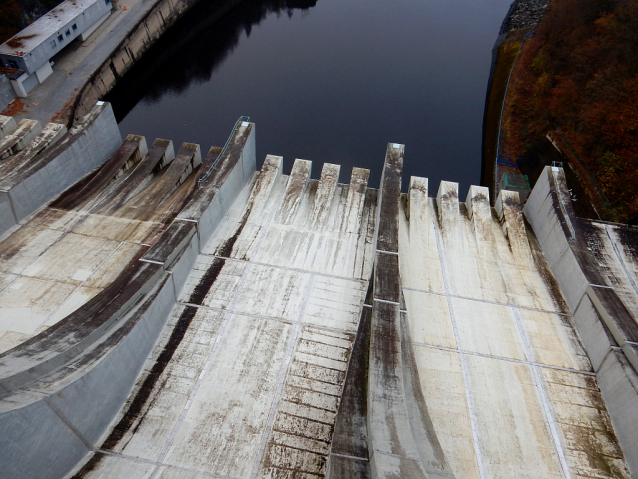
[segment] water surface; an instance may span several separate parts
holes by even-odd
[[[482,115],[491,59],[491,50],[511,0],[320,0],[294,4],[259,0],[248,0],[216,22],[210,4],[205,2],[173,29],[110,95],[123,133],[144,134],[149,142],[158,137],[172,139],[177,147],[184,141],[200,143],[204,152],[212,145],[223,146],[238,116],[247,115],[256,123],[258,163],[269,153],[283,156],[287,173],[296,157],[314,161],[313,177],[318,177],[321,162],[342,164],[341,181],[348,181],[352,165],[371,169],[370,186],[378,186],[387,142],[405,143],[404,190],[411,174],[430,178],[431,195],[435,195],[440,180],[459,181],[463,200],[469,185],[480,183]]]

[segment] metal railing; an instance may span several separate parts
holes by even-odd
[[[200,188],[202,182],[206,181],[209,177],[212,171],[217,165],[226,151],[229,145],[237,130],[241,126],[248,126],[248,122],[250,121],[250,117],[246,116],[240,116],[236,122],[224,146],[208,169],[205,174],[198,179],[197,188]]]
[[[509,73],[501,107],[501,112],[499,120],[499,126],[497,140],[496,157],[494,167],[494,191],[498,191],[498,161],[500,154],[501,135],[503,114],[510,82],[513,71],[523,46],[528,37],[532,34],[536,26],[533,26],[524,36],[520,43],[519,48]]]

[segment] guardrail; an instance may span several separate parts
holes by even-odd
[[[236,122],[224,146],[216,158],[208,169],[205,174],[198,179],[197,188],[201,188],[201,183],[208,179],[212,171],[219,162],[225,153],[228,147],[230,142],[239,126],[248,126],[248,122],[250,121],[250,117],[246,116],[240,116]]]

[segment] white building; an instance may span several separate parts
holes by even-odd
[[[110,15],[112,8],[111,0],[66,0],[55,8],[20,32],[0,46],[0,62],[3,67],[18,71],[9,75],[11,82],[16,93],[19,97],[26,97],[29,91],[38,84],[43,82],[52,72],[50,59],[78,37],[83,41]]]

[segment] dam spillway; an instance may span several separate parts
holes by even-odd
[[[310,178],[311,162],[298,159],[287,176],[280,157],[268,155],[260,172],[255,172],[255,125],[238,121],[227,147],[200,157],[196,147],[185,144],[175,156],[168,140],[156,140],[147,151],[141,138],[130,136],[94,173],[22,220],[2,237],[4,295],[19,281],[40,280],[79,291],[93,275],[104,282],[89,296],[68,302],[68,315],[46,316],[50,328],[30,331],[0,356],[0,427],[0,461],[9,477],[234,477],[362,477],[502,478],[521,477],[630,477],[632,405],[613,400],[614,386],[630,399],[631,369],[624,369],[627,382],[600,369],[612,359],[632,368],[635,268],[630,252],[632,228],[595,224],[581,235],[606,267],[595,279],[596,266],[578,241],[580,224],[564,203],[561,174],[552,170],[523,210],[515,193],[502,191],[492,207],[487,188],[472,186],[463,202],[456,183],[441,182],[434,197],[425,178],[411,177],[405,194],[400,192],[404,145],[388,143],[380,189],[368,188],[368,170],[353,168],[348,185],[338,183],[340,166],[325,163],[319,180]],[[118,236],[122,257],[104,269],[106,259],[89,264],[81,256],[106,234]],[[573,252],[588,281],[608,296],[568,288],[559,269]],[[14,288],[12,308],[37,309],[27,288]],[[610,291],[617,292],[630,316],[608,306]],[[0,304],[2,328],[16,312]],[[64,244],[76,235],[84,242]],[[81,269],[86,279],[72,281]]]

